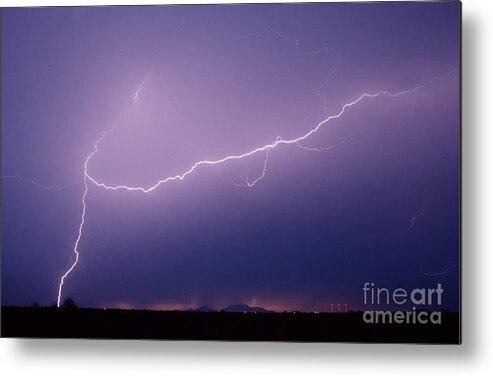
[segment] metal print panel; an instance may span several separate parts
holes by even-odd
[[[460,3],[456,1],[351,3],[21,8],[1,9],[2,336],[222,340],[460,343]]]

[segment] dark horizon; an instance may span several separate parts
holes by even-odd
[[[84,309],[3,308],[2,313],[2,337],[29,338],[74,338],[200,340],[266,341],[339,342],[431,343],[456,344],[460,343],[459,314],[443,313],[443,324],[404,325],[397,323],[380,323],[369,326],[362,321],[362,312],[336,313],[278,313],[198,312],[104,310]]]

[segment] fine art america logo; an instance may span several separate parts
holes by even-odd
[[[378,310],[373,309],[365,310],[363,314],[363,319],[365,323],[372,324],[430,324],[441,324],[441,311],[429,310],[433,306],[442,306],[442,297],[444,290],[439,282],[435,288],[415,288],[412,290],[407,290],[403,288],[390,289],[382,287],[376,287],[373,282],[365,282],[363,287],[364,303],[365,306],[378,307]],[[413,306],[405,310],[397,310],[394,308],[401,306]],[[388,310],[380,310],[382,306],[390,308]]]

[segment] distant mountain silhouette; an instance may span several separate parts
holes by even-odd
[[[263,313],[274,312],[261,307],[251,307],[247,305],[243,304],[237,304],[233,305],[230,305],[223,309],[227,312],[261,312]]]
[[[200,307],[193,309],[192,310],[192,311],[199,312],[217,312],[216,310],[211,308],[207,306],[200,306]]]

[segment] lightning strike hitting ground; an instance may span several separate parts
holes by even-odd
[[[127,108],[115,122],[112,127],[105,131],[95,142],[93,146],[93,150],[89,153],[84,162],[84,190],[81,202],[82,202],[82,210],[78,232],[73,251],[75,257],[74,261],[62,276],[59,283],[57,301],[57,307],[60,307],[62,295],[62,291],[65,280],[77,265],[79,258],[79,254],[78,249],[80,241],[82,237],[82,233],[85,222],[85,218],[87,207],[86,199],[88,192],[88,164],[90,161],[99,150],[99,145],[105,138],[109,134],[113,132],[121,121],[129,111]],[[133,100],[134,105],[138,105],[138,98],[141,90],[149,77],[149,74],[141,83],[138,88],[138,89],[134,95]]]
[[[447,78],[454,70],[445,75],[434,77],[427,82],[413,88],[393,93],[389,91],[379,91],[375,93],[364,93],[355,99],[344,104],[338,113],[328,116],[307,132],[298,137],[291,139],[283,139],[279,137],[273,142],[240,154],[230,155],[214,160],[200,160],[194,163],[191,167],[180,174],[166,177],[161,179],[154,184],[146,187],[142,186],[110,185],[98,180],[89,174],[89,163],[99,150],[99,145],[109,133],[113,132],[118,124],[130,109],[126,110],[110,129],[103,133],[101,137],[95,141],[93,149],[90,154],[86,157],[84,164],[84,192],[82,198],[82,208],[81,219],[76,240],[73,251],[75,259],[71,266],[63,275],[60,280],[58,291],[57,306],[60,306],[64,283],[66,279],[76,266],[79,259],[79,252],[78,250],[83,231],[87,206],[86,200],[88,191],[88,182],[93,183],[97,187],[111,191],[124,190],[131,192],[138,192],[146,194],[151,193],[162,185],[172,182],[180,182],[201,167],[217,165],[232,161],[244,159],[262,152],[266,153],[263,172],[261,176],[252,182],[247,182],[248,186],[252,187],[260,180],[265,177],[269,153],[274,149],[282,145],[294,145],[300,148],[300,143],[316,133],[323,127],[327,126],[329,122],[340,118],[352,107],[365,100],[385,96],[393,98],[417,92],[437,80]],[[399,236],[413,228],[417,219],[425,213],[423,211],[411,219],[411,225],[395,237]],[[133,98],[134,105],[138,104],[138,99],[140,92],[148,77],[146,77],[139,87]]]

